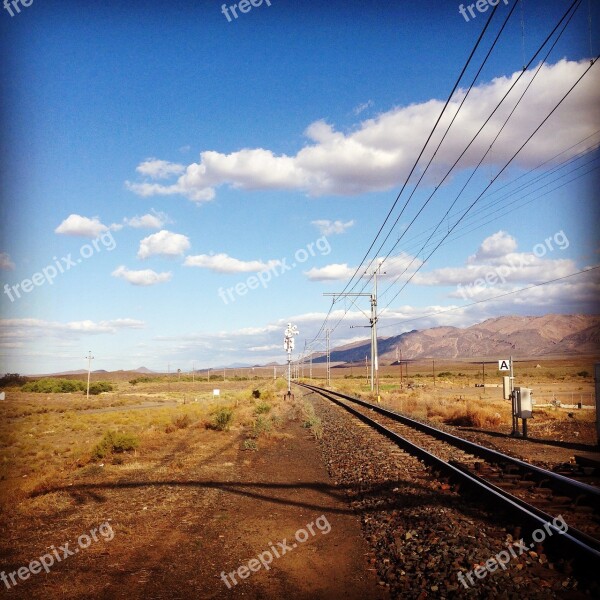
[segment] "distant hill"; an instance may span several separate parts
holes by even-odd
[[[600,315],[546,315],[539,317],[508,316],[489,319],[483,322],[466,328],[438,327],[422,330],[415,330],[388,338],[377,338],[380,361],[385,365],[396,361],[396,349],[403,360],[427,358],[495,358],[509,353],[517,357],[540,357],[589,354],[600,353]],[[370,354],[370,341],[365,341],[334,349],[331,353],[331,362],[359,362]],[[313,362],[325,362],[325,356],[313,357]]]

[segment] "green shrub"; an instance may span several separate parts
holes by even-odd
[[[221,407],[213,413],[213,419],[210,425],[210,428],[215,429],[219,431],[225,431],[229,430],[231,423],[233,419],[233,409],[226,407]]]
[[[129,380],[129,383],[134,386],[138,383],[147,383],[161,381],[161,378],[157,377],[144,376],[140,376],[133,379]]]
[[[113,385],[108,382],[102,381],[102,382],[98,381],[90,384],[90,388],[89,391],[90,395],[98,395],[103,392],[109,392],[113,390]],[[86,387],[82,392],[87,393],[87,384]]]
[[[92,457],[96,459],[100,459],[112,453],[121,453],[131,451],[138,447],[139,443],[139,439],[132,434],[110,431],[106,431],[102,439],[95,447],[92,452]]]
[[[256,440],[249,438],[244,440],[243,447],[244,450],[250,450],[257,451],[258,449],[258,445],[256,441]]]
[[[577,375],[581,377],[586,378],[590,376],[589,372],[584,370],[577,373]]]
[[[264,434],[268,434],[272,428],[272,422],[267,418],[261,415],[254,421],[253,426],[252,437],[257,438]]]
[[[310,429],[316,439],[321,439],[323,432],[322,421],[315,413],[313,405],[308,403],[305,403],[302,409],[303,417],[303,427]]]
[[[252,391],[252,397],[256,399],[260,398],[261,394],[260,390],[256,389]]]
[[[85,390],[87,386],[86,382],[79,380],[72,380],[56,378],[44,378],[26,383],[22,388],[22,391],[38,393],[67,393]]]
[[[27,377],[20,375],[16,373],[7,373],[0,378],[0,388],[13,387],[18,387],[22,386],[28,382]]]
[[[268,413],[271,410],[272,406],[266,402],[262,401],[255,406],[255,410],[254,411],[256,415],[264,414]]]

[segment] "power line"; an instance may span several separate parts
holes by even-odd
[[[543,65],[558,42],[580,5],[582,0],[574,0],[574,1],[557,25],[547,37],[528,63],[504,95],[500,101],[445,175],[441,181],[428,198],[409,226],[413,224],[416,219],[457,165],[476,139],[511,92],[542,49],[547,43],[571,10],[577,5],[567,20],[559,34],[538,66],[536,71],[495,136],[492,142],[470,175],[457,196],[453,201],[426,242],[430,240],[439,227],[444,221],[463,193],[485,159],[489,154],[539,73]],[[395,249],[406,232],[406,230],[392,247],[384,259],[384,263],[391,253]],[[396,281],[404,274],[413,263],[415,259],[414,257]]]
[[[427,147],[445,112],[456,90],[457,90],[461,80],[468,67],[480,44],[499,6],[495,5],[489,17],[457,79],[442,109],[420,152],[403,184],[403,185],[378,232],[362,260],[343,290],[345,292],[360,270],[394,210],[401,196]],[[402,210],[406,208],[407,204],[406,202]]]
[[[517,5],[516,2],[511,9],[495,38],[473,79],[458,108],[446,130],[415,185],[405,204],[376,253],[367,267],[367,271],[387,241],[403,214],[406,207],[414,195],[437,154],[474,86],[513,13]],[[454,168],[482,130],[480,130],[471,141],[443,179],[437,185],[434,191],[422,206],[403,232],[392,249],[393,250],[404,236],[425,208],[439,187]],[[504,98],[488,118],[482,128],[486,125],[502,102]],[[384,258],[385,261],[389,255]]]
[[[485,299],[473,302],[463,305],[429,313],[416,317],[381,326],[380,329],[383,329],[418,320],[432,316],[463,309],[472,306],[488,302],[500,298],[516,294],[525,291],[553,283],[572,277],[585,273],[600,269],[600,265],[588,268],[557,278],[508,292],[504,293]]]
[[[413,278],[416,274],[426,263],[433,254],[478,201],[508,167],[548,120],[561,105],[594,65],[600,57],[596,57],[564,95],[561,99],[527,139],[513,155],[510,159],[495,176],[478,197],[472,203],[464,214],[453,226],[416,270],[402,286],[382,312],[383,313]]]
[[[361,268],[384,228],[426,149],[446,110],[458,86],[485,34],[498,7],[497,4],[493,9],[491,14],[451,91],[440,114],[402,186],[402,187],[374,239],[354,273],[344,288],[342,294],[346,291]],[[443,136],[425,170],[427,170],[440,147],[473,86],[498,39],[499,33],[485,58],[451,122]],[[310,343],[311,344],[321,335],[328,321],[335,303],[335,298],[318,332]],[[387,241],[388,237],[407,207],[416,189],[415,188],[403,206],[400,213],[382,245]],[[345,309],[344,315],[331,330],[335,331],[348,311]],[[501,29],[501,34],[515,7],[510,12]],[[424,175],[424,172],[416,185],[418,186]],[[365,288],[366,284],[362,286],[361,293]],[[373,258],[367,268],[373,263]],[[351,289],[355,289],[356,283]]]

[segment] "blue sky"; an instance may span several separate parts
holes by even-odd
[[[0,13],[2,97],[2,192],[0,254],[2,284],[0,336],[2,371],[36,373],[84,368],[83,357],[91,348],[97,369],[174,368],[283,360],[282,335],[288,319],[299,324],[298,348],[317,334],[332,302],[321,293],[341,291],[360,262],[388,212],[491,11],[465,21],[454,2],[301,2],[270,0],[229,22],[221,11],[222,2],[55,3],[36,1],[18,14]],[[439,189],[383,265],[381,336],[433,325],[465,326],[497,315],[594,312],[598,289],[596,272],[464,308],[460,306],[597,265],[599,101],[598,65],[593,66],[562,106],[472,211],[397,297],[396,275],[406,279],[429,253],[420,245],[453,201],[535,71],[531,68],[449,179],[439,182],[538,46],[560,18],[568,2],[538,0],[517,8],[425,177],[378,256],[385,256],[438,184]],[[592,2],[592,31],[588,30],[588,4],[584,1],[509,123],[441,228],[446,232],[587,67],[592,52],[598,53],[599,8]],[[339,301],[331,314],[335,345],[353,340],[369,304]],[[495,33],[513,6],[500,1],[490,28]],[[414,187],[414,178],[401,198],[391,222]],[[460,86],[466,90],[476,70],[472,66]],[[464,92],[458,91],[449,110],[456,110]],[[420,316],[449,308],[455,310],[416,320]]]

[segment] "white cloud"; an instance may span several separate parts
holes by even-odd
[[[58,234],[94,238],[109,230],[119,230],[123,226],[116,224],[108,226],[101,223],[98,217],[90,218],[75,214],[70,214],[54,231]]]
[[[134,228],[138,228],[159,229],[170,221],[167,215],[162,212],[153,211],[152,214],[147,214],[140,216],[142,217],[137,216],[130,218],[125,218],[124,221],[125,225]]]
[[[178,175],[184,172],[185,166],[183,165],[153,158],[152,159],[148,159],[140,164],[136,169],[137,172],[153,179],[162,179],[170,177],[174,175]]]
[[[151,256],[158,255],[174,257],[183,255],[190,247],[190,242],[187,236],[170,232],[166,230],[162,230],[159,232],[151,235],[141,240],[137,256],[142,259],[147,258]]]
[[[479,288],[486,289],[489,297],[489,287],[501,289],[503,285],[518,283],[537,283],[568,275],[579,270],[572,259],[560,258],[560,247],[553,245],[550,251],[546,245],[544,256],[539,256],[532,252],[515,252],[517,245],[516,239],[502,230],[483,240],[475,255],[469,256],[464,267],[448,267],[434,270],[426,273],[418,272],[412,280],[412,284],[428,286],[443,286],[454,285],[469,286],[469,290]],[[450,294],[451,297],[463,297],[458,290]],[[567,243],[562,248],[568,247],[568,241],[558,238]]]
[[[180,194],[198,202],[213,200],[216,187],[227,184],[235,188],[248,190],[271,189],[304,191],[311,196],[332,195],[351,195],[392,189],[405,179],[443,105],[443,101],[434,99],[418,104],[394,108],[374,118],[363,121],[359,127],[347,133],[336,131],[333,126],[321,120],[308,125],[305,134],[310,142],[294,156],[278,155],[266,148],[246,148],[227,154],[209,150],[200,153],[200,162],[188,165],[175,182],[168,184],[126,182],[130,190],[143,196]],[[595,132],[600,115],[600,88],[598,71],[592,69],[519,155],[512,165],[529,169],[554,156]],[[492,168],[507,161],[557,103],[590,63],[562,60],[553,65],[545,64],[482,166]],[[480,127],[520,73],[501,77],[473,88],[437,156],[426,181],[436,184]],[[496,113],[459,165],[463,169],[473,167],[490,145],[518,95],[531,80],[534,72],[527,71],[509,96],[507,106]],[[451,102],[429,147],[434,148],[465,95],[465,90],[458,90]],[[573,146],[562,158],[573,156],[581,149]],[[153,177],[154,171],[144,166],[143,170]]]
[[[74,321],[63,323],[31,318],[22,318],[20,319],[0,319],[0,337],[11,342],[18,340],[33,340],[37,339],[44,340],[49,337],[56,338],[78,338],[84,335],[115,334],[122,330],[145,328],[145,322],[138,320],[125,318],[96,322],[90,320]]]
[[[316,220],[311,222],[320,232],[322,234],[326,236],[336,234],[342,234],[354,225],[354,220],[343,222],[339,220],[334,221],[328,220]]]
[[[399,281],[403,280],[411,276],[417,268],[421,265],[422,261],[403,252],[396,256],[392,256],[383,262],[383,256],[372,262],[369,271],[369,275],[363,273],[361,277],[368,277],[373,272],[377,264],[382,264],[381,277],[382,279],[400,278]],[[320,268],[313,268],[303,273],[312,281],[337,281],[348,280],[353,276],[356,271],[356,267],[351,267],[346,263],[338,264],[334,263]]]
[[[277,260],[271,260],[264,262],[260,260],[244,261],[231,257],[224,253],[213,255],[204,254],[192,256],[187,256],[184,262],[184,266],[204,268],[220,273],[235,273],[258,272],[270,269],[282,263]]]
[[[15,269],[15,265],[11,259],[9,254],[7,253],[0,253],[0,270],[13,270]]]
[[[247,350],[250,352],[256,352],[261,353],[268,352],[274,350],[278,350],[283,346],[280,344],[267,344],[269,345],[257,346],[249,347]]]
[[[481,263],[485,261],[492,261],[496,259],[505,257],[507,254],[515,251],[517,247],[517,243],[515,238],[502,230],[485,239],[475,254],[469,257],[467,263],[472,264]]]
[[[353,114],[357,116],[359,115],[366,110],[374,105],[374,103],[371,99],[366,102],[360,104],[353,109]]]
[[[338,264],[340,263],[335,263],[319,268],[315,267],[304,273],[310,281],[336,281],[349,279],[354,274],[355,270],[346,263]]]
[[[112,277],[121,278],[135,286],[149,286],[165,282],[170,280],[173,275],[169,272],[158,273],[150,269],[140,270],[129,270],[124,266],[120,266],[112,272]]]

